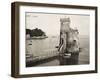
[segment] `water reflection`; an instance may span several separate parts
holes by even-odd
[[[59,58],[60,65],[73,65],[78,64],[79,60],[79,53],[77,52],[78,53],[64,55],[60,55]]]

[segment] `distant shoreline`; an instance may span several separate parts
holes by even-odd
[[[49,37],[47,36],[33,36],[35,37],[26,38],[29,39],[44,39]]]

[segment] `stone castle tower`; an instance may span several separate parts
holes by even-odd
[[[70,26],[71,21],[70,18],[61,18],[60,21],[61,25],[60,30],[60,44],[63,44],[62,51],[62,53],[67,52],[74,52],[79,50],[79,44],[78,31],[77,29],[72,29]]]
[[[60,28],[61,32],[68,32],[70,28],[70,18],[61,18],[60,20],[61,26],[61,30]]]

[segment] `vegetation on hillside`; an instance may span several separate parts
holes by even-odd
[[[35,37],[42,36],[46,36],[45,32],[40,29],[36,28],[32,30],[28,29],[26,29],[26,34],[30,34],[30,38],[31,37],[37,36]]]

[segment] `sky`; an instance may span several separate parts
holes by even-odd
[[[90,20],[90,16],[88,15],[76,15],[72,14],[74,15],[66,14],[57,14],[43,13],[38,13],[26,12],[25,16],[26,18],[26,24],[25,22],[26,29],[33,29],[38,28],[43,30],[46,34],[47,35],[59,35],[60,33],[60,26],[61,28],[60,22],[60,18],[68,18],[69,17],[71,21],[70,26],[70,27],[74,29],[75,28],[77,28],[79,32],[80,35],[89,35]]]

